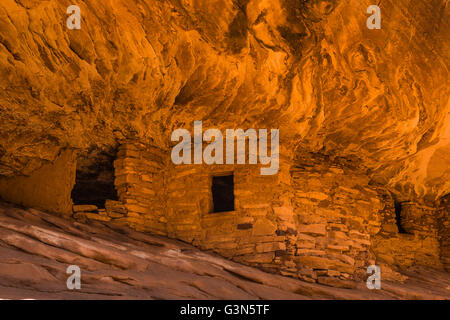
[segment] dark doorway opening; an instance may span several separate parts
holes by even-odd
[[[396,224],[398,228],[398,232],[403,234],[407,234],[406,230],[403,227],[401,221],[401,216],[402,206],[401,202],[395,201],[394,204],[395,210],[395,214]]]
[[[234,205],[234,177],[232,173],[231,175],[217,176],[212,177],[212,187],[213,209],[213,213],[222,212],[233,211],[235,210]]]
[[[105,202],[107,199],[114,200],[119,200],[114,185],[114,167],[113,165],[114,157],[109,153],[97,150],[90,150],[87,154],[81,155],[77,159],[76,182],[71,194],[73,203],[76,205],[83,205],[87,204],[91,205],[95,205],[100,209],[105,208]]]

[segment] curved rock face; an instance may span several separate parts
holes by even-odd
[[[382,25],[380,30],[369,30],[366,25],[368,1],[343,0],[339,1],[243,1],[113,1],[107,5],[94,1],[78,1],[82,16],[81,30],[69,30],[66,26],[66,4],[59,1],[5,0],[0,5],[0,115],[0,172],[1,176],[28,175],[48,161],[53,161],[63,147],[75,148],[85,153],[92,149],[111,150],[124,138],[138,138],[165,148],[169,147],[170,135],[175,128],[192,126],[192,120],[204,120],[204,126],[222,128],[280,128],[281,150],[289,157],[306,150],[349,161],[366,170],[374,181],[385,184],[402,200],[420,199],[431,202],[450,191],[450,137],[448,71],[448,7],[445,0],[421,2],[404,0],[381,2]]]
[[[371,1],[279,0],[177,0],[155,1],[144,0],[78,1],[81,12],[81,30],[67,28],[67,3],[55,0],[3,0],[0,6],[0,197],[4,200],[68,216],[81,221],[100,220],[183,240],[203,249],[213,250],[225,257],[272,272],[312,282],[345,287],[366,277],[366,267],[380,262],[390,267],[408,268],[417,265],[450,270],[449,245],[450,140],[449,63],[449,25],[447,0],[381,2],[381,29],[369,29],[366,22]],[[192,132],[195,120],[202,120],[203,129],[279,129],[279,158],[276,175],[261,176],[260,164],[177,165],[171,158],[172,132],[181,127]],[[228,193],[222,198],[234,200],[227,210],[215,210],[214,187]],[[212,185],[219,179],[224,185]]]

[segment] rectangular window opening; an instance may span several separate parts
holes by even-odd
[[[215,176],[212,177],[212,189],[213,209],[213,213],[226,212],[235,210],[234,201],[234,178],[233,174],[227,174],[229,175]]]

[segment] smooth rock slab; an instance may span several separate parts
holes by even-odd
[[[325,285],[310,283],[264,272],[258,269],[245,266],[210,253],[203,252],[192,246],[182,242],[139,232],[107,222],[89,220],[84,224],[71,219],[64,219],[33,209],[23,209],[0,202],[0,299],[279,299],[450,299],[450,277],[448,273],[427,269],[412,269],[407,272],[408,279],[401,283],[382,281],[382,290],[368,290],[364,283],[347,281],[333,282],[329,279],[320,279]],[[81,290],[68,290],[66,286],[67,275],[66,270],[69,265],[77,265],[82,269]],[[333,288],[329,285],[350,287],[354,289]]]

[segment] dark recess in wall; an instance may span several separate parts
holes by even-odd
[[[227,175],[225,176],[214,176],[212,179],[212,187],[213,209],[213,213],[221,212],[234,211],[234,175]]]
[[[96,150],[92,150],[86,155],[81,156],[77,159],[76,182],[71,194],[73,203],[76,205],[83,204],[90,204],[95,205],[99,208],[104,208],[106,199],[115,200],[119,200],[114,185],[114,165],[113,167],[114,156],[104,152],[99,152]]]
[[[398,228],[398,232],[402,234],[407,234],[406,230],[403,227],[401,221],[401,216],[402,206],[401,202],[395,201],[394,203],[395,209],[395,213],[396,223]]]

